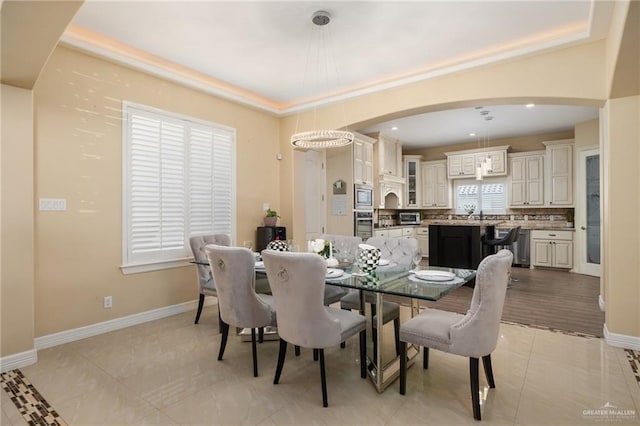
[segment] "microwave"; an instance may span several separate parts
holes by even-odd
[[[359,210],[373,210],[373,187],[369,185],[359,184],[354,184],[354,209]]]
[[[399,224],[402,225],[417,225],[421,224],[421,213],[419,212],[400,212],[398,213],[399,217]]]

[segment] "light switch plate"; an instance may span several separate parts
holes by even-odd
[[[66,211],[66,199],[41,198],[39,200],[39,211]]]

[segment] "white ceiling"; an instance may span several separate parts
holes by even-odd
[[[215,93],[279,114],[291,113],[314,104],[362,94],[479,65],[569,44],[590,41],[606,36],[613,2],[583,0],[537,1],[350,1],[256,1],[221,2],[217,1],[115,1],[87,0],[61,41],[169,77],[176,68],[181,72],[181,81],[191,78]],[[537,107],[526,111],[520,106],[488,106],[495,118],[489,126],[492,137],[562,130],[598,115],[596,109],[569,107]],[[396,132],[403,144],[440,144],[461,140],[460,133],[478,132],[479,112],[471,109],[432,113],[382,124],[361,131],[381,130],[394,124],[400,128]],[[321,29],[311,24],[311,15],[318,10],[328,10],[333,22]]]

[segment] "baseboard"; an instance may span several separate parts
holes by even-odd
[[[56,333],[40,337],[34,339],[34,345],[36,350],[48,348],[72,342],[105,333],[159,319],[171,316],[193,310],[197,309],[197,301],[192,301],[179,304],[156,309],[87,326]],[[215,304],[214,299],[209,297],[205,301],[205,305]]]
[[[620,334],[614,333],[609,332],[606,324],[605,323],[603,332],[605,341],[608,345],[627,349],[640,350],[640,337]]]
[[[34,364],[37,362],[37,351],[34,349],[15,354],[10,355],[0,358],[0,373],[1,373]]]
[[[602,312],[605,312],[606,307],[604,299],[602,295],[600,294],[598,299],[599,307]]]

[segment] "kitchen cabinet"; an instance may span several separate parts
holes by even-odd
[[[356,133],[353,144],[354,177],[354,183],[372,185],[374,184],[374,153],[374,145],[377,140]]]
[[[556,231],[540,230],[533,230],[531,233],[531,240],[532,266],[538,266],[562,268],[567,268],[569,269],[573,267],[573,231],[566,231],[560,230]]]
[[[378,147],[378,152],[379,168],[378,173],[381,175],[386,175],[400,177],[402,176],[402,149],[401,142],[398,140],[390,137],[381,133],[379,134]]]
[[[389,238],[402,238],[403,234],[403,229],[401,228],[390,228],[389,231]]]
[[[441,208],[451,208],[452,192],[452,183],[447,176],[447,166],[446,161],[429,161],[421,163],[421,195],[422,207],[428,209]]]
[[[546,148],[546,164],[545,177],[546,185],[545,196],[547,207],[573,207],[573,140],[560,140],[556,141],[543,142]]]
[[[422,156],[418,155],[403,155],[405,185],[404,198],[404,207],[420,207],[421,187],[421,162]]]
[[[418,241],[419,246],[423,257],[429,257],[429,227],[415,227],[416,238]]]
[[[503,176],[507,175],[507,151],[510,146],[501,146],[488,149],[487,148],[450,152],[445,152],[447,159],[448,178],[451,179],[476,177],[476,168],[488,157],[491,161],[491,169],[487,172],[486,176]]]
[[[389,238],[389,229],[375,229],[374,232],[374,236],[376,237],[385,238]]]
[[[415,231],[413,227],[407,227],[401,229],[402,232],[401,237],[407,239],[411,238],[415,238]]]
[[[544,205],[544,152],[531,153],[513,154],[509,155],[509,162],[510,176],[509,183],[510,187],[509,196],[509,206],[515,208]]]

